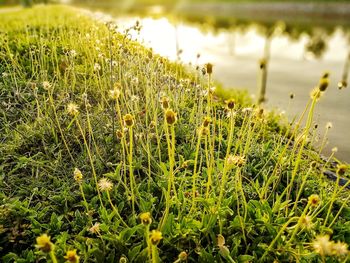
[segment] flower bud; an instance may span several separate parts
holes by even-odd
[[[145,212],[141,214],[140,217],[141,223],[146,226],[151,224],[152,222],[152,220],[150,212]]]
[[[177,118],[176,114],[177,115],[173,110],[170,109],[167,109],[165,113],[165,117],[166,121],[169,125],[173,125],[175,122],[176,124]]]
[[[204,66],[206,67],[206,71],[208,74],[212,74],[213,70],[213,64],[209,63],[208,63]]]
[[[124,119],[124,122],[127,127],[132,127],[134,124],[134,117],[130,114],[126,114],[123,119]]]

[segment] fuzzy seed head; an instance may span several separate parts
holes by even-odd
[[[42,234],[42,235],[36,238],[36,247],[45,253],[49,253],[49,252],[53,251],[54,247],[54,244],[50,241],[50,237],[46,234]]]
[[[146,226],[151,224],[152,222],[152,220],[150,212],[145,212],[141,214],[140,217],[141,223]]]
[[[96,223],[88,230],[92,233],[95,234],[100,232],[100,223]]]
[[[321,255],[322,256],[331,255],[332,253],[332,241],[331,243],[330,238],[328,235],[324,235],[322,236],[317,236],[313,242],[312,243],[312,247],[314,248],[315,252]]]
[[[100,71],[101,69],[101,68],[100,64],[96,63],[94,65],[94,71]]]
[[[79,112],[79,107],[74,103],[72,102],[67,105],[67,110],[68,114],[72,116],[76,116]]]
[[[118,86],[115,86],[117,87],[113,87],[115,88],[109,91],[109,95],[110,99],[115,100],[115,101],[119,99],[121,92]]]
[[[156,230],[152,230],[150,237],[150,242],[151,240],[152,245],[157,246],[162,238],[163,238],[162,235],[162,233],[160,231]]]
[[[42,84],[43,88],[46,90],[50,89],[52,87],[51,83],[47,81],[43,81]]]
[[[169,109],[167,109],[165,113],[165,117],[167,124],[172,125],[176,123],[177,119],[177,115],[173,110]]]
[[[101,178],[103,179],[100,179],[98,183],[98,187],[100,190],[101,191],[109,191],[113,188],[113,184],[110,180],[106,178]]]
[[[345,256],[349,254],[348,245],[345,243],[339,241],[334,243],[333,242],[332,249],[333,254],[339,257]]]
[[[77,254],[76,249],[72,250],[70,250],[66,252],[66,256],[63,257],[68,261],[66,262],[73,263],[77,263],[79,262],[79,258],[80,258]]]
[[[230,167],[234,166],[241,167],[245,164],[245,157],[243,156],[239,156],[229,155],[226,160],[228,166]]]
[[[309,230],[313,227],[312,218],[310,216],[304,215],[300,217],[300,224],[302,228]]]

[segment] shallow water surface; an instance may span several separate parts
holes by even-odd
[[[290,119],[302,112],[309,97],[309,92],[317,84],[320,77],[325,71],[330,72],[331,84],[325,95],[317,105],[314,122],[318,125],[318,137],[321,142],[327,122],[332,122],[333,127],[329,132],[329,142],[324,151],[324,155],[329,155],[333,147],[337,147],[338,151],[335,156],[344,161],[350,162],[350,117],[350,88],[339,90],[336,85],[342,78],[344,67],[349,53],[350,33],[343,27],[334,25],[331,29],[327,27],[309,25],[310,28],[303,29],[290,27],[282,22],[276,22],[273,26],[273,34],[270,28],[259,24],[251,23],[223,28],[208,26],[188,20],[175,19],[171,17],[163,16],[158,18],[130,16],[116,16],[115,20],[120,30],[131,27],[138,21],[142,26],[141,31],[132,33],[132,38],[137,40],[152,48],[155,52],[172,60],[179,60],[186,64],[190,63],[193,67],[210,62],[214,64],[214,78],[229,88],[240,88],[249,90],[254,97],[257,92],[259,79],[258,75],[259,69],[258,61],[267,54],[269,58],[267,85],[266,104],[269,108],[277,108],[283,112],[287,112]],[[265,47],[269,35],[270,45]],[[290,93],[294,94],[294,100],[290,99]]]

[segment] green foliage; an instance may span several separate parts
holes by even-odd
[[[12,12],[1,17],[0,48],[0,132],[2,136],[0,143],[0,252],[3,262],[41,262],[49,258],[63,262],[67,252],[76,248],[82,262],[117,262],[125,257],[130,262],[144,262],[150,259],[166,262],[181,262],[186,255],[188,262],[252,262],[294,261],[307,262],[347,260],[346,256],[334,251],[324,254],[314,250],[311,244],[318,235],[331,235],[331,240],[350,244],[348,193],[345,188],[327,180],[321,172],[325,169],[334,169],[331,159],[325,162],[312,149],[313,129],[310,125],[300,129],[301,120],[293,125],[283,124],[285,120],[277,114],[253,106],[246,92],[224,90],[219,86],[214,91],[210,74],[185,68],[180,64],[170,62],[129,39],[129,31],[139,31],[139,25],[132,26],[125,34],[118,33],[114,24],[96,21],[87,14],[72,8],[52,6]],[[37,237],[44,233],[48,234],[54,247],[53,255],[35,247]],[[311,194],[317,194],[322,201],[313,206],[308,199]],[[139,215],[144,212],[151,212],[148,221],[141,223]],[[314,108],[306,106],[306,111],[311,121]],[[227,105],[225,101],[233,98],[235,102]]]

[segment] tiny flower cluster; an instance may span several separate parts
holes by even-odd
[[[339,241],[338,242],[330,241],[330,239],[329,235],[318,235],[312,243],[312,246],[316,253],[320,254],[322,256],[336,256],[340,257],[348,255],[349,253],[347,244]]]

